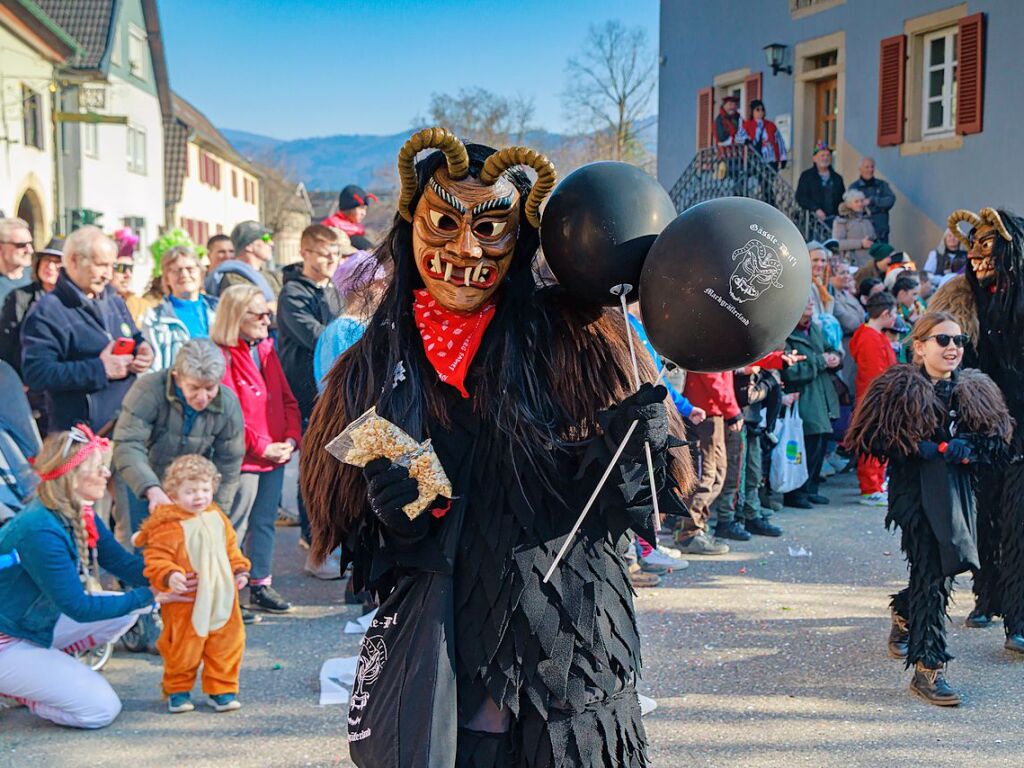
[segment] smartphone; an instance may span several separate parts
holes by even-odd
[[[133,355],[135,347],[135,340],[131,338],[120,337],[115,340],[112,352],[115,355]]]

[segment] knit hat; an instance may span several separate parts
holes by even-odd
[[[362,187],[354,185],[349,185],[342,189],[339,196],[339,210],[344,211],[363,206],[367,206],[370,201],[379,202],[378,198],[373,193],[367,193]]]
[[[234,227],[230,236],[234,246],[236,254],[241,254],[246,247],[253,242],[262,238],[267,235],[272,235],[272,231],[256,221],[242,221]]]
[[[890,244],[881,241],[877,241],[872,244],[867,254],[876,262],[881,261],[892,255],[895,250]]]

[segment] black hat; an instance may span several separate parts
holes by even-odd
[[[64,247],[64,239],[60,237],[54,237],[47,243],[46,247],[35,252],[35,257],[49,256],[58,258],[62,258]]]
[[[367,193],[364,189],[357,185],[348,185],[340,192],[339,199],[339,210],[344,211],[359,207],[368,205],[370,201],[378,202],[378,198],[373,193]]]

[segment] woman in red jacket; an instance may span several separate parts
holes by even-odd
[[[272,341],[269,337],[270,310],[261,292],[252,285],[239,285],[222,292],[210,338],[221,347],[227,363],[223,383],[234,391],[240,402],[244,418],[245,452],[239,489],[231,510],[230,518],[245,553],[252,562],[249,607],[278,614],[286,612],[292,607],[272,587],[271,571],[275,534],[275,522],[283,484],[284,468],[301,439],[301,422],[297,402],[286,380]]]

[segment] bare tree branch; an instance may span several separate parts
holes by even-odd
[[[656,60],[649,48],[646,34],[642,28],[627,28],[619,21],[609,21],[600,26],[592,26],[582,52],[568,60],[566,67],[569,83],[563,94],[563,105],[568,118],[576,123],[580,132],[590,137],[593,151],[605,153],[605,158],[649,165],[651,158],[637,135],[636,122],[648,115],[656,83]]]

